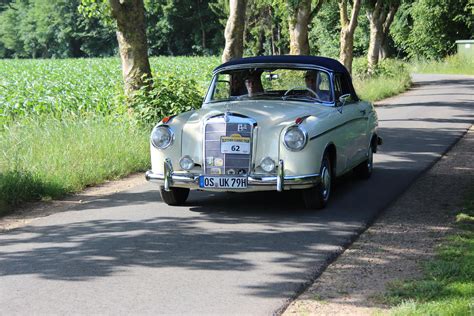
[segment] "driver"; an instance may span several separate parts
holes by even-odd
[[[248,95],[250,97],[252,97],[258,94],[263,92],[263,88],[261,83],[259,79],[259,74],[257,73],[252,73],[254,74],[249,74],[245,79],[245,85],[247,89]]]

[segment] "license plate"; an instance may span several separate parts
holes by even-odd
[[[247,177],[223,177],[203,176],[199,176],[199,186],[202,188],[221,188],[226,189],[224,188],[235,189],[242,189],[247,188]]]
[[[221,153],[228,154],[249,154],[250,152],[250,138],[248,137],[243,137],[239,135],[237,136],[225,136],[221,137]]]

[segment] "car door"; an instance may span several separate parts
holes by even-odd
[[[356,164],[366,159],[368,150],[368,146],[370,141],[370,135],[368,135],[368,127],[369,117],[371,110],[369,103],[360,100],[355,103],[358,110],[359,119],[357,121],[357,127],[358,135],[357,148],[355,148],[354,161],[355,165]]]
[[[334,76],[334,92],[336,100],[338,104],[336,108],[339,113],[340,119],[340,127],[339,136],[342,141],[344,156],[344,169],[349,169],[353,166],[357,158],[356,156],[359,152],[361,144],[361,133],[362,125],[360,124],[361,114],[357,101],[356,103],[349,99],[344,103],[339,103],[339,97],[345,94],[343,80],[341,74],[336,73]]]
[[[367,138],[371,136],[367,134],[368,126],[368,121],[369,113],[371,109],[368,103],[358,100],[353,100],[352,97],[348,100],[348,106],[350,105],[354,108],[352,112],[353,112],[353,122],[354,142],[353,154],[351,164],[357,164],[366,158],[367,150],[369,141]],[[351,91],[347,76],[339,76],[340,79],[342,94],[351,94]]]

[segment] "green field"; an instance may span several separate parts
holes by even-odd
[[[213,69],[221,60],[217,57],[153,57],[151,63],[155,81],[152,97],[139,97],[131,116],[123,95],[120,62],[118,58],[26,60],[0,60],[0,214],[24,201],[58,198],[65,194],[79,191],[87,186],[123,176],[133,172],[146,170],[149,165],[148,139],[153,123],[160,117],[198,107],[210,81]],[[357,59],[354,69],[354,81],[361,97],[372,101],[398,93],[409,86],[409,78],[406,64],[396,61],[383,61],[377,77],[365,78],[366,64],[363,59]]]
[[[113,58],[96,59],[28,60],[0,60],[0,123],[13,119],[44,116],[60,118],[66,115],[120,115],[126,112],[122,96],[121,68],[119,59]],[[211,77],[212,69],[220,63],[218,57],[157,57],[151,59],[152,68],[154,73],[157,77],[168,77],[172,75],[187,79],[194,79],[197,83],[199,89],[203,94]]]

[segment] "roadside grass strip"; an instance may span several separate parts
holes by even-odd
[[[149,165],[149,130],[126,121],[121,121],[97,117],[89,119],[67,120],[48,119],[44,120],[24,119],[20,122],[10,125],[0,132],[0,189],[0,214],[25,201],[60,198],[66,194],[79,191],[88,186],[101,183],[107,180],[120,178],[133,172],[146,170]]]
[[[464,208],[456,217],[456,233],[448,237],[438,248],[436,258],[424,264],[424,277],[418,280],[395,282],[390,284],[388,291],[384,298],[386,302],[395,307],[390,310],[390,315],[474,315],[474,188],[473,186]]]
[[[442,60],[432,60],[416,61],[413,63],[413,67],[412,71],[418,73],[441,74],[455,74],[474,75],[474,58],[470,57],[465,57],[458,55],[453,55],[447,57]]]

